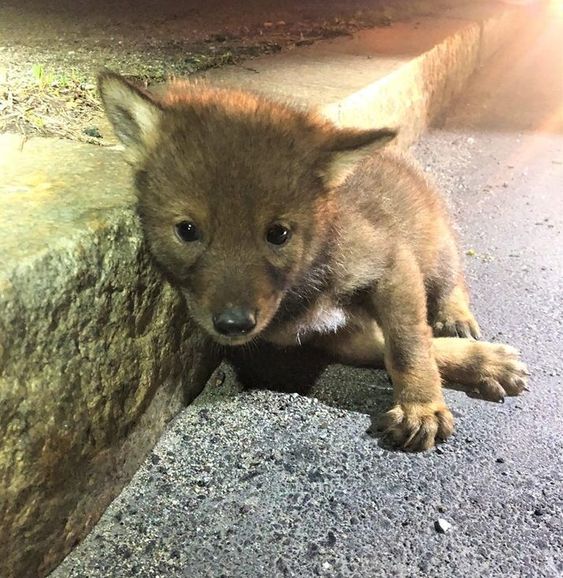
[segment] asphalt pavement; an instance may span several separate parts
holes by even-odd
[[[563,63],[561,57],[563,15],[553,13],[545,20],[529,23],[527,29],[478,73],[463,96],[412,151],[447,193],[458,226],[475,308],[485,339],[507,342],[519,348],[532,373],[529,393],[501,404],[486,403],[449,390],[445,394],[457,420],[457,435],[434,451],[413,455],[387,450],[368,432],[371,414],[383,410],[392,392],[384,372],[336,366],[324,370],[309,396],[264,390],[242,391],[229,365],[221,368],[200,398],[174,421],[148,459],[87,538],[51,576],[66,577],[311,577],[554,577],[563,575],[563,406],[561,394],[563,327]]]

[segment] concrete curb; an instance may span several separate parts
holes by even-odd
[[[204,81],[252,90],[318,110],[342,126],[370,127],[392,126],[401,128],[396,145],[401,148],[409,147],[460,91],[476,68],[485,62],[524,21],[526,9],[499,5],[477,4],[449,10],[438,18],[423,17],[407,22],[398,22],[391,27],[361,31],[352,38],[338,38],[298,50],[253,60],[249,65],[209,71],[200,75]]]
[[[9,554],[0,560],[0,574],[6,578],[44,576],[86,533],[131,476],[181,403],[197,395],[217,361],[203,339],[187,319],[179,298],[153,269],[140,240],[125,166],[115,151],[54,141],[32,141],[19,153],[12,138],[0,141],[0,211],[12,225],[0,238],[4,259],[0,267],[0,482],[0,549]],[[438,33],[429,34],[437,20],[426,19],[361,33],[351,39],[340,39],[253,61],[249,67],[224,68],[206,75],[211,81],[250,88],[317,107],[341,125],[401,127],[400,147],[408,147],[461,89],[477,66],[493,54],[523,21],[521,9],[482,6],[441,16]]]

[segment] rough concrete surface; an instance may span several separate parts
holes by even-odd
[[[0,577],[33,577],[50,568],[81,538],[136,469],[170,417],[202,388],[213,357],[203,358],[204,343],[187,318],[183,302],[152,267],[140,237],[138,223],[133,215],[128,171],[117,152],[59,141],[27,143],[20,152],[18,140],[4,136],[0,142],[0,212],[3,224],[0,230],[0,552]]]
[[[457,435],[434,451],[418,455],[389,452],[367,433],[371,412],[380,411],[390,402],[390,388],[383,372],[333,366],[324,371],[308,396],[267,391],[242,391],[228,366],[226,382],[212,381],[198,400],[177,418],[124,492],[115,500],[88,538],[51,574],[55,578],[118,576],[261,577],[279,576],[376,577],[554,577],[563,575],[563,428],[561,388],[562,299],[563,164],[562,67],[559,50],[563,19],[551,18],[534,22],[486,68],[482,70],[442,124],[422,139],[413,152],[447,192],[457,220],[476,312],[486,339],[508,342],[520,348],[532,371],[531,392],[500,405],[469,399],[462,392],[445,392],[457,420]]]
[[[460,393],[448,396],[456,410],[460,434],[439,452],[411,456],[384,450],[367,433],[370,417],[305,397],[264,391],[236,394],[211,392],[177,419],[124,493],[114,502],[87,540],[52,574],[53,578],[118,576],[253,577],[296,576],[517,576],[511,570],[528,567],[527,576],[555,576],[559,526],[555,452],[550,452],[550,465],[538,476],[532,469],[537,457],[512,446],[511,441],[495,439],[495,433],[508,433],[515,420],[528,427],[535,421],[533,407],[487,407],[482,411]],[[342,387],[373,389],[376,398],[389,400],[390,394],[381,375],[335,367],[325,375],[324,390]],[[453,526],[444,536],[433,525],[442,517]],[[489,423],[482,429],[471,428],[476,412]],[[530,533],[520,537],[523,525]]]

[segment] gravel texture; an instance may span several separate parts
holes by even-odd
[[[123,494],[114,502],[87,540],[53,573],[53,577],[152,576],[259,576],[440,576],[447,564],[448,576],[491,575],[555,576],[562,568],[556,557],[561,544],[561,501],[557,484],[560,465],[553,442],[538,455],[537,443],[518,446],[509,430],[532,430],[537,413],[528,399],[499,406],[477,403],[456,392],[447,394],[458,418],[459,435],[432,453],[411,455],[384,450],[366,431],[370,426],[369,415],[328,406],[315,398],[267,391],[240,392],[228,367],[225,384],[208,386],[206,393],[177,419]],[[355,380],[381,385],[381,375],[353,369]],[[339,369],[328,370],[320,381],[338,381]]]

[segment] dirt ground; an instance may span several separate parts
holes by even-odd
[[[0,132],[18,132],[26,139],[33,135],[50,136],[103,144],[107,125],[103,121],[95,83],[96,72],[103,68],[116,70],[146,86],[214,67],[226,65],[239,65],[260,55],[291,49],[327,38],[350,34],[367,27],[392,26],[394,21],[438,13],[463,0],[287,0],[205,0],[144,0],[115,2],[111,0],[10,0],[0,3]]]

